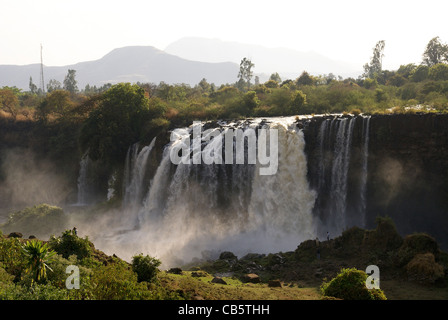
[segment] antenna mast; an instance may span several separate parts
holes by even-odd
[[[41,65],[40,70],[40,84],[43,95],[45,92],[44,80],[43,65],[43,59],[42,52],[43,48],[41,43],[40,48]]]

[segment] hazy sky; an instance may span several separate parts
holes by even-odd
[[[361,68],[371,57],[373,48],[378,40],[386,40],[383,68],[393,70],[406,63],[420,63],[425,46],[432,37],[439,36],[444,43],[448,42],[448,0],[407,1],[387,0],[366,1],[354,0],[319,0],[309,1],[287,0],[226,0],[222,1],[206,0],[160,0],[156,1],[128,0],[124,1],[104,0],[0,0],[0,64],[30,64],[40,62],[40,43],[43,45],[44,64],[48,66],[58,66],[99,59],[114,48],[132,45],[151,45],[163,50],[167,45],[183,37],[194,36],[264,45],[268,47],[284,47],[305,51],[314,51],[331,58],[359,64]]]

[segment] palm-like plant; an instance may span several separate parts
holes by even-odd
[[[27,271],[32,274],[32,281],[38,282],[46,279],[47,269],[52,270],[47,263],[50,263],[56,252],[49,250],[48,245],[43,243],[39,241],[33,241],[28,241],[23,247],[24,253],[27,258],[27,264],[28,266]]]

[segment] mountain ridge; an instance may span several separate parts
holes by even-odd
[[[83,89],[87,84],[101,86],[107,83],[130,82],[149,82],[158,83],[162,81],[168,83],[183,83],[194,85],[198,83],[204,78],[211,83],[219,84],[232,83],[236,81],[239,68],[238,64],[229,62],[221,63],[212,63],[197,61],[192,61],[170,54],[151,46],[128,46],[114,49],[98,60],[86,61],[64,66],[44,66],[44,75],[46,84],[52,78],[62,83],[69,68],[77,71],[76,76],[79,89]],[[40,64],[32,64],[28,65],[0,65],[0,86],[15,86],[24,90],[28,89],[30,76],[35,83],[40,77]]]

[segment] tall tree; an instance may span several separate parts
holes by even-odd
[[[439,36],[432,38],[427,45],[425,51],[423,55],[423,64],[424,64],[430,67],[439,63],[447,62],[448,60],[448,45],[441,43]]]
[[[57,90],[61,90],[62,88],[61,83],[58,81],[54,79],[50,79],[50,80],[47,84],[47,92],[51,92]]]
[[[33,94],[37,93],[37,87],[33,82],[32,78],[30,75],[29,86],[30,92]]]
[[[363,77],[365,78],[369,78],[373,79],[374,78],[381,73],[382,69],[382,59],[384,56],[385,40],[382,40],[378,41],[374,49],[373,50],[373,55],[371,59],[370,63],[366,63],[364,66],[364,72]]]
[[[73,94],[77,92],[78,92],[78,90],[76,78],[76,70],[70,69],[69,69],[67,74],[64,80],[63,85],[63,89],[68,91]]]
[[[252,63],[250,59],[244,58],[243,58],[240,63],[240,70],[238,75],[239,81],[239,83],[243,83],[246,82],[249,89],[251,84],[250,81],[253,76],[253,72],[252,69],[255,65]]]
[[[270,80],[276,81],[277,83],[281,83],[281,81],[282,81],[280,76],[277,72],[272,74],[271,75],[269,79]]]

